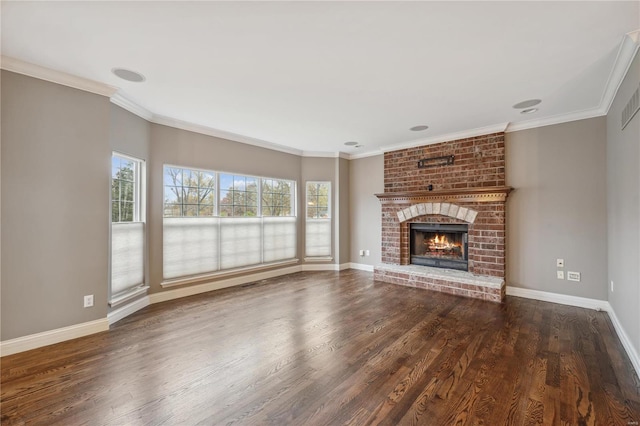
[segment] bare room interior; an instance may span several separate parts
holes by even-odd
[[[640,1],[503,2],[479,1],[238,1],[77,1],[1,1],[0,102],[0,422],[4,425],[340,425],[638,425],[640,421]]]

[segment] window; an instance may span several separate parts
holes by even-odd
[[[112,156],[111,207],[111,262],[110,301],[113,306],[115,300],[132,292],[144,285],[144,190],[144,161],[115,152]]]
[[[223,174],[220,174],[220,217],[254,217],[258,216],[258,178],[252,177]]]
[[[215,173],[201,170],[179,168],[164,166],[164,217],[210,217],[215,215]]]
[[[331,182],[307,182],[306,187],[306,208],[305,235],[306,233],[305,254],[308,257],[331,257],[331,213],[330,206]]]
[[[112,211],[111,209],[112,222],[130,222],[139,221],[138,199],[140,195],[140,188],[138,187],[140,162],[134,159],[114,154],[112,157],[112,178],[111,191]]]
[[[174,279],[190,275],[197,275],[285,260],[295,259],[296,250],[295,181],[221,173],[170,166],[165,166],[164,176],[163,275],[165,279]]]
[[[263,216],[294,216],[294,203],[291,201],[294,200],[294,182],[285,180],[267,179],[262,179],[261,209]]]

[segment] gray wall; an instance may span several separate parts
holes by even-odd
[[[2,221],[1,250],[2,262],[1,339],[5,340],[107,317],[107,305],[110,151],[109,142],[109,99],[104,97],[2,70],[1,90],[2,125],[1,129],[2,145],[1,165]],[[95,304],[93,308],[83,308],[83,295],[94,294]]]
[[[335,245],[338,252],[336,263],[341,264],[345,264],[350,262],[350,240],[349,236],[350,222],[350,161],[342,158],[336,158],[335,161],[337,162],[336,169],[337,193],[336,198],[338,211],[336,216],[338,220],[336,228]]]
[[[163,256],[162,250],[163,170],[165,164],[260,176],[296,180],[300,183],[301,157],[294,155],[248,145],[156,124],[151,124],[151,144],[149,165],[147,228],[149,232],[150,293],[161,291]],[[298,257],[303,253],[301,220],[302,213],[299,216],[298,231]],[[302,212],[301,195],[302,188],[298,188],[298,211]]]
[[[607,284],[609,301],[636,350],[640,353],[640,190],[640,114],[637,114],[624,130],[621,130],[621,112],[640,83],[640,55],[637,54],[617,94],[607,116],[607,171],[608,209],[608,258],[609,274]],[[610,281],[614,281],[614,288],[612,292]]]
[[[606,121],[604,117],[594,118],[510,133],[506,134],[506,183],[516,189],[507,198],[507,285],[516,287],[597,299],[606,300],[607,247],[606,172]],[[565,260],[565,280],[556,279],[556,258]],[[581,282],[566,281],[566,271],[581,272]]]
[[[351,248],[350,253],[351,262],[373,266],[381,262],[381,204],[374,194],[384,192],[384,155],[367,157],[350,161],[350,244]],[[370,250],[370,256],[362,258],[359,254],[359,250]]]
[[[116,105],[110,104],[110,123],[109,140],[111,150],[137,158],[145,161],[147,165],[150,157],[150,132],[151,126],[149,122],[127,111]],[[145,254],[145,261],[144,270],[145,280],[148,284],[149,268],[148,254]],[[148,238],[149,233],[145,232],[145,242],[146,252],[148,252],[149,242]],[[146,166],[146,182],[150,182],[150,168]],[[145,212],[149,212],[148,203],[149,199],[145,196]]]

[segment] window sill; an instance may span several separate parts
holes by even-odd
[[[319,256],[315,257],[305,257],[304,260],[306,262],[328,262],[333,261],[333,257],[329,256]]]
[[[239,268],[226,270],[207,274],[179,278],[175,279],[165,280],[161,282],[161,287],[166,288],[209,281],[213,279],[230,277],[240,275],[249,272],[255,272],[270,269],[277,267],[297,264],[300,260],[296,258],[288,260]]]

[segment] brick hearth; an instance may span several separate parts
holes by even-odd
[[[375,268],[375,278],[379,280],[500,302],[504,299],[505,257],[505,200],[511,188],[505,187],[504,133],[494,134],[385,153],[385,193],[377,194],[382,204],[382,261],[385,265]],[[469,270],[464,277],[457,271],[413,265],[409,266],[409,223],[459,223],[468,225],[468,258]],[[454,164],[425,168],[417,168],[420,159],[454,155]],[[429,185],[434,186],[432,191],[426,190]]]

